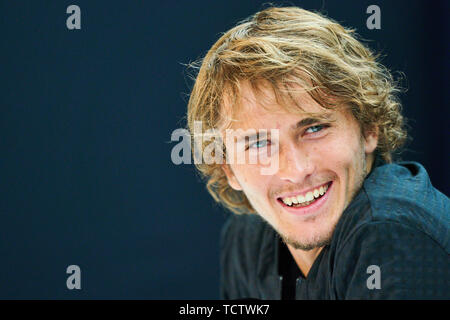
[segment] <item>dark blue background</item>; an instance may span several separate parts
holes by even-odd
[[[220,228],[227,214],[208,195],[192,165],[175,166],[170,159],[170,135],[174,129],[185,126],[187,94],[191,85],[184,65],[204,55],[221,34],[242,19],[262,8],[263,2],[238,0],[218,1],[10,1],[2,0],[0,4],[0,109],[0,298],[65,299],[81,298],[196,299],[218,298],[218,243]],[[410,120],[412,140],[402,158],[419,161],[428,169],[432,184],[449,195],[448,84],[448,1],[329,1],[280,2],[323,11],[346,26],[355,27],[364,38],[371,40],[370,46],[388,55],[383,61],[390,69],[406,73],[408,92],[402,96],[405,114]],[[72,264],[80,265],[82,273],[82,290],[66,289],[66,267]],[[70,31],[66,27],[66,9],[71,3],[81,7],[81,30]],[[366,8],[373,3],[381,7],[382,30],[368,30]]]

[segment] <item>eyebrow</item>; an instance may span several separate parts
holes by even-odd
[[[248,142],[254,142],[258,140],[258,138],[263,138],[261,137],[259,132],[255,133],[257,134],[239,136],[237,137],[236,138],[237,143]],[[267,133],[262,136],[265,138],[270,137],[270,130],[267,130]],[[261,131],[265,130],[267,129],[261,129]]]
[[[331,122],[335,121],[331,113],[324,113],[326,114],[322,114],[305,118],[299,121],[290,128],[294,130],[298,129],[317,123],[325,121]]]
[[[329,122],[334,122],[335,120],[332,114],[330,113],[324,113],[322,114],[316,114],[316,115],[305,118],[299,121],[290,128],[293,130],[297,130],[310,125],[326,121]],[[236,141],[239,143],[244,142],[242,141],[247,139],[248,137],[248,141],[256,141],[259,137],[259,131],[255,134],[249,135],[245,135],[236,137]],[[267,134],[263,136],[265,137],[270,137],[270,130],[264,129],[261,130],[266,130]]]

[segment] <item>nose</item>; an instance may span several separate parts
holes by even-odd
[[[297,184],[303,183],[314,171],[314,165],[309,153],[296,143],[291,143],[280,146],[279,153],[279,166],[278,175],[281,180],[288,181]]]

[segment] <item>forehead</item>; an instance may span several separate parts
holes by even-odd
[[[252,86],[249,81],[241,81],[239,89],[239,94],[233,103],[230,94],[225,94],[221,117],[221,127],[227,129],[268,127],[278,128],[295,114],[297,120],[299,117],[330,118],[339,110],[328,109],[324,108],[311,97],[305,90],[298,86],[288,93],[286,92],[282,95],[275,93],[274,89],[266,82],[259,83],[257,87]]]

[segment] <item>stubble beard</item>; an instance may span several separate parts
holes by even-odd
[[[324,234],[320,234],[316,235],[308,241],[303,242],[283,234],[279,232],[278,233],[283,242],[288,245],[297,250],[309,251],[313,249],[323,247],[329,245],[331,242],[334,231],[337,224],[342,214],[341,214],[338,220],[337,218],[330,227]],[[355,187],[347,203],[345,204],[344,211],[354,198],[363,185],[364,180],[367,175],[367,162],[364,147],[363,141],[361,141],[360,156],[360,162],[362,163],[362,167],[359,173],[357,174],[356,179]]]

